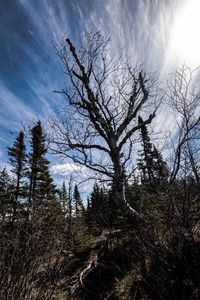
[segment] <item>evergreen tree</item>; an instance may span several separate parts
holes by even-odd
[[[145,125],[141,127],[141,138],[143,151],[140,151],[140,157],[138,160],[138,168],[141,172],[141,179],[142,183],[149,185],[154,188],[158,185],[161,185],[164,181],[166,184],[166,182],[168,175],[167,166],[165,162],[164,162],[161,154],[153,144],[151,143],[147,127]],[[139,116],[138,121],[139,124],[143,123],[143,119]]]
[[[45,136],[40,121],[38,121],[35,126],[31,130],[31,152],[29,155],[29,165],[30,163],[29,179],[30,183],[29,188],[29,202],[34,206],[38,204],[44,204],[51,200],[55,198],[56,189],[53,183],[53,180],[50,174],[49,169],[49,162],[47,158],[46,159],[47,150]]]
[[[89,198],[88,196],[87,213],[86,224],[92,233],[98,233],[98,228],[100,224],[99,212],[100,208],[100,188],[96,182],[95,183],[91,194]]]
[[[84,208],[81,198],[80,193],[78,189],[78,186],[75,184],[73,195],[74,209],[75,214],[76,218],[80,217],[83,213],[84,212]]]
[[[143,183],[148,183],[151,185],[153,185],[154,180],[153,167],[153,155],[152,149],[153,147],[149,137],[148,131],[146,125],[145,125],[141,127],[141,133],[140,131],[142,144],[143,149],[141,153],[140,154],[140,158],[138,161],[138,167],[142,174],[142,178],[141,178]],[[139,124],[143,123],[143,119],[139,116],[138,118],[138,122]]]
[[[159,152],[155,146],[153,146],[153,166],[155,174],[155,176],[157,184],[161,185],[166,183],[168,178],[169,174],[167,163],[163,160],[161,153]]]
[[[71,175],[70,178],[68,186],[68,205],[67,222],[67,232],[69,237],[73,240],[72,233],[72,214],[73,206],[72,208],[73,197],[72,193],[73,189],[72,190],[73,179]]]
[[[61,207],[65,214],[67,217],[67,215],[69,212],[69,198],[67,194],[66,185],[64,180],[62,186],[62,187],[60,191],[60,201]]]
[[[0,170],[0,217],[3,222],[4,222],[6,218],[10,218],[11,214],[11,207],[10,207],[13,202],[14,194],[13,184],[9,175],[5,167]]]
[[[114,214],[113,214],[115,210],[114,210],[111,197],[110,198],[111,193],[107,190],[101,187],[96,183],[95,183],[93,187],[93,189],[88,202],[87,215],[87,224],[89,227],[94,229],[95,231],[106,227],[107,228],[111,227],[111,226],[113,222]]]
[[[22,184],[21,179],[25,176],[26,158],[26,149],[24,141],[24,133],[21,131],[15,141],[13,146],[12,147],[8,147],[8,154],[10,158],[10,163],[12,167],[12,171],[16,180],[15,195],[13,203],[13,221],[15,220],[18,201],[20,196],[22,196]]]
[[[5,167],[1,169],[0,172],[0,195],[4,195],[6,192],[8,188],[11,183],[11,179]]]

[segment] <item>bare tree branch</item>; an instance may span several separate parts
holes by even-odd
[[[123,56],[117,51],[110,55],[108,44],[108,39],[105,39],[99,32],[94,35],[88,34],[85,45],[81,49],[77,50],[69,38],[66,41],[68,47],[65,46],[61,49],[57,49],[57,53],[63,64],[65,72],[68,77],[67,88],[61,91],[66,97],[71,108],[71,113],[65,114],[52,122],[52,126],[54,133],[52,140],[53,144],[52,149],[56,152],[70,158],[75,162],[85,166],[91,170],[112,178],[113,184],[114,200],[122,212],[132,223],[141,235],[145,241],[146,246],[155,258],[155,248],[147,235],[146,226],[143,217],[128,204],[125,197],[124,188],[125,179],[124,176],[124,170],[127,162],[131,159],[132,155],[133,144],[135,139],[134,135],[143,126],[151,123],[155,115],[157,105],[152,108],[152,99],[156,99],[157,95],[152,92],[156,86],[156,82],[154,77],[150,75],[147,76],[142,70],[133,69],[123,60]],[[139,114],[144,114],[144,120],[142,124],[138,124],[138,118]],[[148,117],[145,111],[148,107]]]

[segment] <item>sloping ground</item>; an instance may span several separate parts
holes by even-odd
[[[200,289],[199,285],[200,271],[200,245],[199,241],[186,237],[178,237],[174,238],[169,247],[159,246],[160,262],[160,268],[159,275],[148,268],[148,258],[144,248],[137,236],[133,231],[126,232],[118,230],[111,233],[105,232],[96,240],[96,242],[90,250],[76,253],[67,252],[52,264],[51,269],[41,273],[34,279],[37,286],[49,287],[49,280],[55,287],[53,295],[53,299],[57,300],[72,299],[105,299],[109,300],[114,299],[124,300],[135,299],[192,299],[200,299]]]
[[[144,253],[135,234],[133,234],[131,239],[128,234],[120,230],[116,230],[111,233],[104,231],[100,237],[96,241],[90,250],[75,253],[69,252],[64,253],[61,258],[55,260],[54,264],[52,261],[51,267],[36,274],[34,279],[36,288],[49,288],[51,281],[51,286],[54,287],[54,299],[104,299],[110,292],[132,267],[132,265],[138,261],[144,261]],[[140,268],[139,264],[137,268]]]

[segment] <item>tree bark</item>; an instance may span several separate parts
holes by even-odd
[[[131,207],[128,203],[126,199],[124,185],[124,179],[123,168],[121,164],[117,163],[114,168],[114,179],[113,184],[114,200],[117,206],[120,210],[121,211],[123,216],[127,218],[139,235],[140,238],[144,245],[151,260],[151,268],[153,269],[158,266],[159,258],[157,248],[155,244],[154,239],[151,233],[150,233],[145,220],[144,217]]]

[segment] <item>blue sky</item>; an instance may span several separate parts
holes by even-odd
[[[28,125],[39,117],[45,122],[52,113],[64,105],[64,99],[59,95],[52,92],[65,86],[66,81],[54,49],[53,44],[61,44],[68,35],[75,43],[79,44],[82,38],[84,30],[91,31],[101,30],[104,35],[111,37],[113,47],[123,47],[132,64],[143,63],[146,69],[152,71],[158,71],[160,77],[164,77],[172,66],[176,64],[179,58],[186,61],[191,55],[190,50],[187,46],[187,53],[180,50],[178,45],[174,49],[177,40],[176,36],[184,36],[180,42],[184,44],[185,35],[181,33],[182,24],[196,20],[198,16],[192,16],[200,7],[196,0],[104,0],[0,0],[0,143],[0,160],[3,164],[7,162],[6,153],[6,147],[12,144],[17,132],[25,125]],[[54,174],[59,173],[66,174],[70,172],[70,165],[66,162],[65,169],[52,159],[52,169]],[[188,37],[193,48],[191,37],[191,33],[187,32]],[[193,65],[200,62],[193,59]],[[191,12],[189,17],[187,11]],[[199,23],[193,25],[198,27]],[[181,44],[182,49],[185,46]]]

